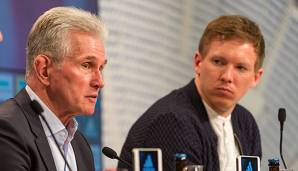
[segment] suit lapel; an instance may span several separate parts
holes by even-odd
[[[55,164],[47,138],[45,134],[41,123],[37,113],[31,108],[30,104],[31,100],[25,89],[22,89],[17,95],[15,99],[22,109],[23,110],[29,124],[32,132],[36,137],[35,141],[36,145],[41,157],[42,161],[49,171],[56,171],[56,167]]]
[[[74,136],[74,138],[71,142],[76,158],[77,167],[78,171],[93,171],[95,170],[94,165],[94,161],[91,148],[90,147],[87,141],[82,135],[79,131],[77,131]]]
[[[79,171],[83,171],[87,169],[85,167],[84,169],[84,165],[83,161],[85,161],[80,158],[82,156],[78,145],[75,139],[74,138],[71,142],[75,155],[76,159],[77,169]]]
[[[56,168],[53,157],[51,151],[51,149],[49,147],[48,141],[42,137],[37,137],[36,142],[35,140],[38,149],[40,153],[42,159],[44,163],[49,171],[55,171],[56,169]]]

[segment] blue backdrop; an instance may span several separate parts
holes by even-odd
[[[98,13],[98,9],[97,0],[45,0],[28,0],[24,1],[14,0],[0,0],[0,31],[2,32],[4,39],[2,43],[0,43],[0,103],[6,99],[14,96],[19,90],[25,86],[24,76],[25,70],[25,64],[26,54],[25,52],[27,37],[31,27],[38,16],[48,9],[57,6],[75,6],[92,12],[93,13]],[[100,103],[99,101],[96,106],[95,114],[91,117],[78,117],[79,124],[79,128],[87,138],[91,144],[94,156],[96,168],[98,171],[102,169],[101,150],[101,142]]]

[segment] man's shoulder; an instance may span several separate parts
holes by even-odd
[[[189,98],[182,89],[176,89],[159,99],[149,107],[147,111],[145,113],[149,112],[160,113],[164,114],[167,113],[174,113],[185,110],[189,109],[191,104],[190,105],[190,100]]]
[[[234,115],[235,116],[238,118],[247,119],[253,119],[253,114],[246,108],[240,104],[236,104],[234,111],[232,112]]]
[[[26,133],[26,131],[30,130],[29,125],[25,116],[24,112],[18,104],[14,98],[10,99],[9,99],[0,105],[0,121],[3,127],[2,127],[1,131],[8,131],[12,129],[15,131],[19,132],[20,135],[24,133]]]
[[[240,105],[236,105],[236,106],[232,114],[232,123],[233,121],[234,125],[237,125],[241,127],[245,127],[245,129],[254,127],[258,127],[255,119],[252,113],[247,109],[244,106]]]
[[[17,113],[21,112],[21,111],[15,100],[16,99],[11,98],[0,104],[0,118],[3,119],[8,119],[16,117]]]
[[[178,89],[171,92],[158,100],[143,113],[137,120],[134,124],[132,128],[134,129],[132,130],[146,131],[150,125],[160,124],[175,125],[179,124],[184,125],[184,123],[189,122],[195,118],[196,118],[196,113],[195,109],[190,102],[190,101],[187,96],[181,89]]]
[[[0,117],[9,117],[7,116],[13,117],[18,114],[18,113],[23,112],[21,106],[31,105],[27,102],[31,100],[30,99],[25,89],[23,89],[13,98],[7,99],[7,100],[0,104]]]

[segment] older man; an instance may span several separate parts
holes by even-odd
[[[79,9],[68,7],[56,7],[47,11],[37,19],[30,32],[28,38],[27,51],[26,80],[27,86],[18,93],[15,98],[9,99],[0,106],[0,170],[19,171],[53,171],[55,170],[60,171],[71,170],[90,171],[94,170],[94,166],[92,154],[89,144],[81,133],[77,129],[78,125],[74,117],[80,114],[87,115],[91,115],[94,111],[99,91],[104,85],[102,71],[107,61],[105,57],[104,41],[106,34],[105,27],[97,16],[85,11]]]

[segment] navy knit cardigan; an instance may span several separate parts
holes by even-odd
[[[130,130],[121,152],[120,157],[132,163],[132,148],[139,148],[143,147],[150,148],[161,148],[163,157],[163,171],[174,171],[175,167],[175,153],[187,153],[190,160],[190,164],[200,164],[204,165],[204,170],[209,171],[219,171],[219,159],[217,149],[217,137],[209,121],[207,113],[200,96],[195,86],[194,79],[187,85],[172,92],[159,100],[150,107],[134,124]],[[259,130],[254,118],[250,112],[240,105],[236,105],[236,106],[232,113],[232,122],[233,130],[239,139],[243,150],[244,155],[262,156],[261,143]],[[126,166],[121,163],[117,163],[119,168],[126,168]]]

